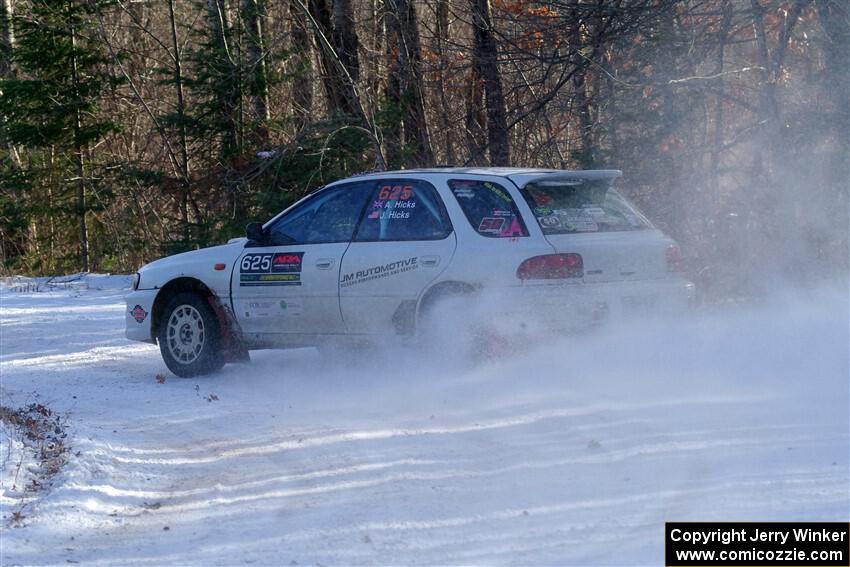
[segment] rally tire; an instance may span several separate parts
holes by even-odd
[[[175,295],[167,304],[159,320],[158,341],[162,357],[167,367],[177,376],[186,378],[208,374],[220,370],[224,364],[220,326],[217,317],[206,298],[191,292],[183,292]]]
[[[418,326],[420,333],[420,340],[426,349],[441,356],[446,356],[448,351],[464,360],[477,365],[504,358],[516,350],[513,341],[491,325],[481,314],[480,296],[472,286],[460,285],[452,285],[427,296],[420,307]],[[439,315],[442,310],[442,315],[448,314],[457,317],[454,321],[440,322]],[[439,339],[448,334],[452,336],[448,341]],[[461,314],[468,313],[468,317]]]

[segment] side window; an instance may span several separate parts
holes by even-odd
[[[401,180],[379,180],[363,214],[355,240],[363,241],[439,240],[446,237],[453,231],[443,204],[436,191],[429,183],[419,180],[403,179]]]
[[[451,180],[447,183],[465,215],[474,229],[482,236],[493,238],[528,236],[527,230],[514,201],[506,189],[500,185],[489,181],[471,180]]]
[[[361,182],[338,186],[321,191],[276,221],[270,228],[270,239],[274,245],[346,242],[350,240],[359,217],[374,184]]]

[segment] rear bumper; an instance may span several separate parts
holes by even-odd
[[[156,296],[159,290],[139,290],[131,293],[125,298],[127,307],[125,311],[125,323],[126,329],[125,334],[128,339],[133,340],[151,343],[155,343],[151,333],[152,308]]]
[[[694,302],[695,286],[685,279],[672,277],[656,280],[631,281],[583,284],[531,284],[496,292],[500,297],[497,308],[490,312],[497,316],[500,331],[512,330],[555,332],[575,332],[591,328],[609,319],[662,317],[686,312]]]

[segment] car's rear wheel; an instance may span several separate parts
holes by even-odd
[[[482,362],[490,353],[485,347],[485,333],[479,315],[478,302],[480,298],[472,287],[458,284],[444,287],[428,294],[423,300],[419,310],[419,318],[417,326],[421,346],[429,353],[444,358],[458,357],[458,361],[473,362]]]
[[[219,370],[224,363],[221,347],[221,335],[217,317],[205,298],[190,292],[184,292],[176,295],[168,302],[160,319],[158,339],[162,356],[167,367],[176,375],[182,377],[189,377],[207,374]]]

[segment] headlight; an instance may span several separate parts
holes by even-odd
[[[140,273],[135,273],[132,279],[132,288],[135,292],[138,288],[140,283]]]

